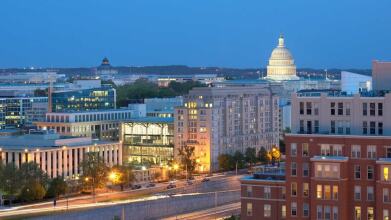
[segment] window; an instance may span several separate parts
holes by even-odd
[[[247,203],[247,216],[252,216],[253,212],[252,207],[252,203]]]
[[[265,204],[264,207],[264,217],[271,217],[271,205],[267,204]]]
[[[322,206],[318,205],[317,208],[317,220],[322,220],[323,213],[322,212]]]
[[[302,146],[302,156],[304,157],[308,157],[309,155],[309,148],[308,143],[303,143]]]
[[[335,115],[335,104],[336,103],[332,102],[330,104],[330,113],[331,115]]]
[[[354,178],[356,179],[360,179],[361,177],[361,170],[360,165],[354,165]]]
[[[312,113],[312,103],[311,102],[307,102],[306,105],[306,113],[307,115],[311,115]]]
[[[315,173],[315,177],[320,178],[339,178],[340,174],[339,168],[339,164],[330,164],[316,163],[315,166],[316,171]]]
[[[355,206],[355,209],[354,220],[361,220],[361,207],[359,206]]]
[[[367,169],[367,179],[369,180],[373,180],[374,176],[374,167],[372,166],[368,166]]]
[[[352,157],[355,158],[360,158],[361,156],[361,147],[358,145],[353,145],[352,147],[351,154],[352,152]]]
[[[282,205],[281,210],[281,214],[282,218],[285,218],[286,216],[286,205]]]
[[[330,156],[330,146],[328,145],[322,144],[321,147],[321,155],[324,156]]]
[[[291,183],[291,196],[297,196],[297,184],[298,183],[295,182]]]
[[[382,116],[383,114],[383,103],[378,103],[378,116]]]
[[[317,133],[315,134],[319,133],[319,122],[320,121],[316,120],[314,122],[314,133]]]
[[[291,146],[291,151],[290,149],[291,155],[292,156],[296,156],[297,154],[297,144],[296,143],[292,143]]]
[[[372,186],[368,186],[367,189],[367,200],[369,201],[373,201],[374,199],[374,188]]]
[[[331,199],[331,189],[330,185],[325,185],[324,188],[324,199],[329,200]]]
[[[331,218],[331,207],[329,206],[325,206],[324,211],[325,212],[324,215],[324,219],[326,220],[330,220]]]
[[[300,128],[299,133],[304,133],[304,120],[300,120],[300,126],[299,130]]]
[[[375,116],[375,103],[370,103],[370,116]]]
[[[335,122],[336,121],[332,120],[330,122],[330,132],[331,134],[335,134]]]
[[[308,163],[304,163],[302,164],[303,172],[303,177],[308,177],[309,175],[309,164]]]
[[[383,209],[383,220],[389,220],[389,213],[388,209]]]
[[[292,202],[291,205],[291,216],[297,216],[297,203],[296,202]]]
[[[382,180],[387,181],[389,181],[389,167],[383,167],[382,172],[383,172],[382,179]]]
[[[374,220],[374,208],[372,207],[368,207],[367,210],[367,219],[370,220]]]
[[[267,186],[265,186],[264,189],[264,198],[266,199],[270,199],[271,197],[271,188]]]
[[[252,197],[252,186],[247,186],[247,197]]]
[[[312,121],[307,121],[307,134],[312,134]]]
[[[300,111],[299,109],[300,115],[302,115],[304,114],[304,102],[300,102],[299,107],[300,105]]]
[[[363,121],[363,134],[368,134],[368,125],[366,121]]]
[[[367,103],[364,103],[362,104],[363,108],[363,115],[366,116],[367,116]]]
[[[343,103],[338,103],[338,115],[343,115]]]
[[[333,155],[336,156],[342,156],[342,146],[338,145],[334,145],[333,148]]]
[[[333,198],[334,200],[338,200],[338,187],[339,186],[335,185],[333,187]]]
[[[376,122],[372,121],[370,123],[370,133],[371,135],[375,135],[376,133]]]
[[[346,104],[346,115],[349,116],[350,114],[350,104]]]
[[[309,183],[303,183],[303,197],[308,197],[309,195]]]
[[[322,185],[317,185],[316,192],[317,199],[322,199]]]
[[[294,162],[292,162],[291,165],[291,176],[296,176],[297,174],[297,164]]]
[[[372,145],[368,145],[370,146],[367,146],[367,158],[370,159],[376,159],[376,146]]]
[[[354,199],[359,201],[360,199],[361,201],[361,186],[355,186],[354,189]]]
[[[389,202],[389,189],[387,188],[383,188],[383,202]]]
[[[338,208],[339,207],[335,206],[333,208],[333,220],[338,220]]]
[[[378,135],[383,135],[383,123],[382,122],[378,122]]]
[[[303,203],[303,215],[304,217],[308,217],[309,215],[309,204],[307,203]]]
[[[391,147],[387,147],[386,150],[386,156],[387,158],[391,158]]]

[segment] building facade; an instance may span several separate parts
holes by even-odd
[[[242,219],[249,219],[345,219],[362,220],[389,219],[391,210],[390,196],[391,186],[390,182],[391,156],[391,138],[382,136],[331,135],[313,134],[287,134],[286,139],[286,162],[284,178],[277,181],[275,176],[262,172],[257,175],[242,179]],[[254,193],[250,195],[246,194],[252,188]],[[263,175],[264,178],[256,178]]]
[[[184,106],[176,108],[175,115],[175,140],[176,154],[180,148],[187,145],[195,147],[195,156],[199,163],[198,170],[205,172],[218,169],[218,156],[225,153],[232,154],[237,151],[244,153],[249,146],[254,147],[258,150],[262,147],[269,149],[279,141],[279,97],[271,91],[270,87],[266,85],[255,85],[253,86],[219,87],[195,88],[188,93],[184,98]]]
[[[121,141],[123,144],[123,157],[126,163],[154,165],[164,165],[173,160],[174,154],[174,119],[172,118],[144,117],[146,118],[140,118],[128,120],[121,125]]]
[[[0,160],[3,164],[14,163],[16,167],[20,167],[22,163],[31,162],[37,163],[42,170],[48,174],[49,178],[53,178],[61,176],[67,179],[76,179],[82,174],[81,165],[86,153],[91,152],[98,152],[108,166],[118,165],[122,164],[122,145],[118,142],[114,142],[94,141],[90,138],[80,137],[61,137],[53,131],[36,131],[26,135],[16,136],[4,136],[0,137]]]
[[[116,90],[108,85],[103,85],[99,88],[69,90],[59,91],[53,92],[51,96],[52,103],[51,110],[53,112],[71,112],[84,111],[99,110],[116,109]]]
[[[380,61],[374,60],[372,63],[372,72],[373,90],[378,91],[385,91],[383,90],[390,91],[391,89],[391,84],[390,86],[391,78],[391,62],[389,61]]]
[[[13,128],[20,128],[32,126],[34,122],[46,119],[44,118],[48,110],[48,97],[30,97],[28,98],[0,98],[0,129]]]
[[[391,94],[386,94],[383,96],[375,96],[371,93],[367,94],[357,94],[352,96],[333,91],[310,92],[292,94],[292,133],[305,133],[309,134],[316,133],[323,134],[372,135],[387,136],[391,135],[391,111],[387,111],[391,109]]]
[[[119,140],[119,130],[121,122],[136,117],[141,117],[145,116],[145,111],[141,110],[124,108],[125,109],[118,109],[95,111],[72,112],[58,113],[55,112],[46,114],[46,118],[44,120],[36,122],[35,123],[39,129],[49,130],[51,129],[55,130],[59,134],[68,136],[89,137],[96,139],[107,140]]]

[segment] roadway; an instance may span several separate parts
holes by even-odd
[[[168,190],[166,188],[169,183],[158,183],[155,187],[147,188],[143,188],[136,190],[130,190],[115,192],[102,193],[98,194],[94,197],[90,195],[74,197],[67,199],[58,200],[56,207],[53,207],[53,201],[33,204],[0,209],[0,218],[12,218],[16,216],[35,216],[44,215],[50,213],[69,211],[73,211],[91,209],[99,207],[111,206],[121,204],[126,204],[143,200],[156,200],[167,197],[168,195],[198,193],[204,193],[217,191],[239,189],[240,185],[238,179],[241,176],[227,175],[220,175],[222,174],[210,177],[210,181],[202,183],[200,179],[194,180],[192,185],[187,185],[186,181],[176,181],[176,188]]]

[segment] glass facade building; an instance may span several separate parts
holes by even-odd
[[[165,118],[147,117],[145,118],[131,119],[131,120],[122,124],[122,130],[123,154],[124,162],[136,164],[154,164],[158,165],[163,164],[167,164],[168,161],[173,160],[174,141],[173,138],[174,129],[173,118]]]
[[[29,98],[0,98],[0,129],[11,128],[20,128],[26,126],[32,125],[33,122],[40,121],[45,119],[45,115],[48,110],[48,97],[31,97]]]
[[[88,111],[93,110],[116,109],[116,90],[109,85],[105,85],[99,88],[86,89],[82,90],[76,90],[56,92],[52,93],[52,112],[69,112]]]

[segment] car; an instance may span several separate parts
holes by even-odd
[[[138,184],[134,184],[136,185],[132,185],[131,188],[133,190],[142,188],[142,186]]]
[[[200,181],[203,182],[207,182],[211,180],[208,178],[204,178]]]
[[[176,187],[176,185],[171,183],[167,185],[167,189],[177,188]]]
[[[157,186],[156,185],[155,183],[150,182],[146,187],[148,188],[153,187]]]

